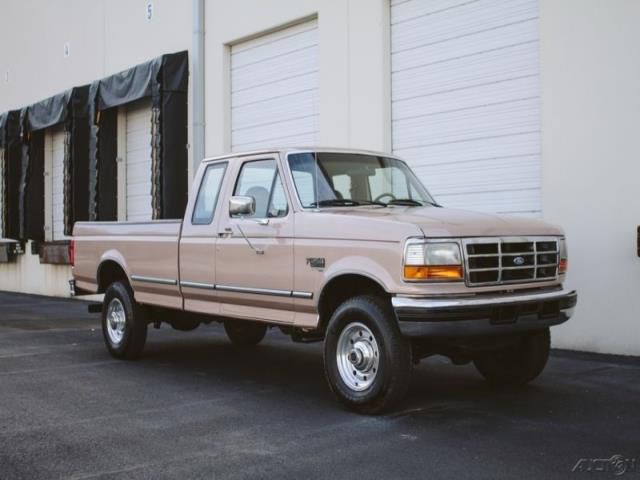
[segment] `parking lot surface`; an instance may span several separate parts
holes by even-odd
[[[640,360],[555,351],[543,376],[530,386],[518,391],[491,390],[471,366],[457,367],[440,358],[428,359],[415,368],[410,392],[405,402],[393,414],[377,417],[362,416],[343,410],[332,396],[323,378],[321,344],[297,345],[274,329],[255,351],[243,352],[232,348],[220,326],[203,326],[190,333],[177,332],[166,326],[150,330],[144,357],[135,363],[113,360],[104,349],[97,315],[87,313],[86,303],[0,292],[0,479],[99,478],[226,478],[349,478],[353,479],[400,478],[615,478],[613,468],[607,473],[585,472],[593,459],[607,459],[619,454],[627,461],[628,478],[639,476],[640,450]]]

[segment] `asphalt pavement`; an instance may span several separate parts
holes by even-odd
[[[345,410],[335,401],[323,377],[321,344],[296,344],[275,329],[255,351],[243,352],[232,348],[220,326],[204,326],[186,334],[167,327],[150,330],[144,357],[135,363],[112,359],[104,348],[97,315],[87,313],[86,304],[80,301],[0,293],[0,479],[116,478],[121,479],[349,478],[353,479],[448,478],[463,479],[620,478],[621,467],[626,470],[624,478],[640,478],[640,360],[554,351],[544,375],[531,385],[518,391],[497,391],[489,388],[472,366],[455,366],[439,356],[422,362],[415,370],[407,399],[393,414],[377,417],[360,416]]]

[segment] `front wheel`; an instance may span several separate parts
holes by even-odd
[[[136,302],[129,286],[122,282],[116,282],[109,286],[105,294],[102,318],[102,330],[105,343],[108,350],[113,357],[130,360],[138,358],[143,351],[147,335],[147,323],[144,309]]]
[[[525,385],[540,375],[546,365],[550,350],[550,333],[548,329],[524,335],[521,340],[506,348],[485,353],[473,360],[477,369],[490,384],[497,386],[515,387]]]
[[[405,396],[409,383],[411,367],[411,352],[410,343],[401,334],[390,306],[384,300],[370,296],[361,296],[346,301],[334,312],[327,329],[324,346],[324,362],[325,374],[331,389],[341,402],[350,408],[359,412],[369,414],[377,414],[388,410]]]

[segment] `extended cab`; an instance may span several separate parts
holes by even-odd
[[[222,322],[231,342],[243,348],[257,345],[268,328],[276,326],[299,342],[324,341],[324,366],[329,385],[339,399],[355,410],[372,413],[386,410],[406,392],[412,363],[434,354],[446,355],[456,364],[474,363],[481,374],[494,385],[523,385],[541,374],[549,354],[549,327],[568,321],[577,302],[576,292],[562,288],[567,269],[567,246],[562,230],[535,219],[512,218],[440,207],[403,160],[383,153],[320,149],[289,149],[228,155],[203,161],[196,175],[183,221],[122,222],[82,222],[75,224],[73,241],[74,287],[80,291],[104,293],[102,324],[105,343],[112,356],[129,359],[139,357],[144,347],[148,325],[165,322],[180,330],[190,330],[203,323]]]

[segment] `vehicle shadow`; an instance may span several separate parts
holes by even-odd
[[[151,332],[141,364],[145,367],[153,369],[155,374],[173,376],[179,373],[184,379],[194,378],[201,382],[205,379],[210,382],[212,396],[224,389],[243,389],[248,394],[259,394],[262,401],[283,402],[282,392],[287,391],[287,401],[303,402],[307,407],[335,409],[338,405],[331,393],[324,377],[322,357],[322,344],[297,344],[277,331],[271,331],[261,345],[253,349],[242,350],[231,345],[221,328],[208,326],[187,334],[169,331]],[[546,372],[534,384],[519,389],[497,390],[488,386],[472,365],[456,366],[441,357],[431,357],[414,367],[409,391],[405,399],[394,411],[387,414],[388,418],[414,417],[445,418],[463,415],[504,415],[508,412],[517,417],[543,416],[548,414],[550,408],[558,410],[575,409],[584,390],[558,380],[557,362],[552,358]]]

